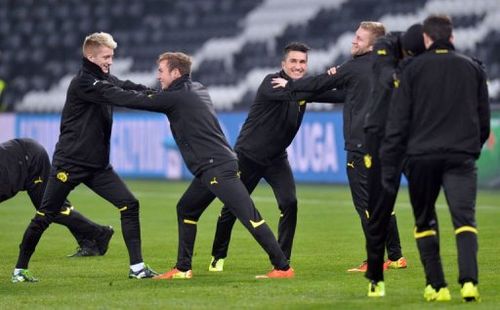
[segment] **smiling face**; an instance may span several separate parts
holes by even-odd
[[[354,37],[352,41],[351,51],[351,55],[354,56],[358,56],[366,53],[371,51],[373,48],[373,42],[374,40],[372,32],[366,29],[359,27],[356,32]]]
[[[162,90],[163,89],[167,89],[172,83],[175,80],[181,76],[180,71],[176,68],[170,71],[168,65],[168,60],[164,60],[160,61],[158,64],[158,79],[161,85]]]
[[[87,58],[90,61],[100,67],[100,68],[104,73],[108,73],[110,72],[110,68],[113,62],[114,51],[112,48],[102,45],[101,45],[94,48],[88,53]]]
[[[298,51],[289,51],[285,58],[282,62],[282,69],[288,76],[294,80],[301,78],[306,74],[307,70],[307,53]]]

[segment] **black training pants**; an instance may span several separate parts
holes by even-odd
[[[361,153],[348,151],[347,154],[347,173],[353,201],[355,208],[360,218],[362,227],[366,242],[368,242],[369,237],[368,222],[370,216],[369,209],[369,191],[368,170],[367,165],[365,162],[364,154]],[[385,243],[387,250],[389,259],[396,260],[402,256],[398,230],[396,222],[394,217],[394,220],[389,222],[390,225],[387,229],[387,237]]]
[[[114,205],[120,211],[122,232],[129,254],[130,260],[130,264],[134,264],[142,262],[139,215],[139,203],[110,165],[106,168],[102,169],[96,169],[68,164],[64,164],[53,165],[50,173],[46,190],[43,199],[41,207],[27,228],[23,237],[22,246],[16,268],[27,268],[28,262],[36,247],[43,233],[51,223],[55,221],[65,200],[70,192],[79,184],[83,183],[100,196]],[[94,239],[101,233],[97,231],[90,231],[90,226],[87,232]]]
[[[271,165],[266,166],[260,165],[240,154],[238,156],[239,161],[240,177],[247,190],[251,194],[263,177],[273,190],[275,196],[281,213],[278,225],[278,242],[287,259],[290,261],[293,242],[297,221],[297,203],[295,183],[292,171],[289,163],[286,157],[276,159]],[[212,249],[212,256],[217,259],[226,257],[228,250],[232,229],[236,219],[227,206],[224,206],[218,219],[217,226]]]
[[[203,172],[201,176],[195,177],[188,188],[179,201],[177,207],[179,236],[178,255],[176,267],[180,270],[185,271],[191,269],[191,265],[193,252],[197,229],[197,222],[201,215],[208,206],[216,197],[220,199],[229,210],[234,214],[253,236],[269,256],[272,265],[279,269],[285,269],[289,266],[287,260],[273,234],[269,227],[265,222],[254,205],[247,190],[238,176],[238,166],[236,161],[232,161]]]
[[[47,152],[39,143],[31,143],[30,140],[21,140],[27,156],[29,158],[28,163],[27,175],[23,189],[26,190],[36,210],[41,208],[44,193],[47,186],[51,165]],[[104,231],[105,227],[98,224],[90,220],[72,208],[71,204],[68,200],[64,200],[62,207],[60,208],[61,212],[54,217],[54,222],[66,226],[75,238],[80,246],[85,246],[92,245],[95,233]],[[19,248],[23,248],[22,243]]]
[[[366,275],[367,278],[376,282],[383,281],[383,270],[385,247],[387,244],[388,252],[388,258],[394,261],[398,259],[402,256],[396,217],[394,211],[394,206],[400,184],[401,172],[401,163],[397,164],[397,172],[393,175],[394,179],[384,186],[382,184],[381,166],[380,162],[379,153],[381,138],[376,133],[366,132],[365,135],[367,152],[364,156],[364,165],[367,170],[368,200],[368,211],[369,217],[367,223],[368,234],[366,234],[367,246],[367,255],[368,269]]]
[[[410,198],[415,219],[415,236],[420,254],[421,260],[425,270],[427,284],[431,284],[436,289],[446,286],[439,250],[439,235],[438,220],[436,214],[435,203],[442,186],[450,212],[455,231],[458,254],[459,283],[472,282],[477,283],[478,279],[477,250],[478,252],[477,231],[475,217],[475,203],[477,191],[477,171],[474,157],[467,154],[433,154],[435,155],[415,156],[409,157],[407,166]]]

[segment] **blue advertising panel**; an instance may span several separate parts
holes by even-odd
[[[121,176],[135,178],[188,179],[192,177],[186,167],[172,137],[167,118],[163,114],[146,112],[132,113],[118,113],[114,114],[113,130],[111,140],[111,163]],[[343,150],[342,123],[342,117],[340,112],[310,112],[305,115],[302,126],[293,142],[288,149],[289,159],[297,182],[345,183],[347,181],[345,169],[345,154]],[[40,142],[47,150],[51,157],[59,134],[60,114],[16,114],[15,121],[15,137],[31,137]],[[231,145],[234,144],[247,114],[243,113],[219,113],[218,116],[223,130]]]

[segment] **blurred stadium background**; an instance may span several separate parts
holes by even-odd
[[[483,61],[489,76],[489,89],[493,109],[500,105],[500,33],[498,22],[500,18],[500,0],[306,0],[124,0],[116,1],[94,0],[0,0],[0,76],[2,129],[0,140],[21,136],[30,136],[42,142],[51,154],[58,135],[58,115],[64,104],[67,86],[80,65],[82,40],[87,34],[98,31],[110,32],[118,43],[112,73],[121,78],[156,87],[155,59],[163,51],[183,51],[194,56],[193,78],[207,85],[230,140],[234,140],[260,82],[267,73],[278,71],[283,46],[290,41],[303,41],[313,48],[309,58],[310,73],[317,73],[334,64],[339,64],[348,59],[351,39],[359,22],[363,20],[378,20],[384,23],[389,31],[401,30],[433,13],[446,13],[454,19],[456,48]],[[121,110],[115,118],[112,160],[120,174],[132,177],[183,178],[188,176],[169,140],[169,130],[162,116]],[[309,114],[299,135],[290,150],[292,165],[299,181],[344,183],[340,106],[312,104],[309,109],[323,112]],[[492,119],[493,134],[485,149],[488,153],[480,163],[487,178],[482,180],[482,185],[499,186],[500,154],[498,143],[500,117],[497,110]],[[143,148],[142,153],[131,155],[129,150]],[[336,152],[333,156],[325,157],[329,150]]]

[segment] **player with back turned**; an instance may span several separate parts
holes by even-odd
[[[478,285],[478,270],[477,255],[478,247],[475,208],[477,189],[477,170],[475,162],[490,131],[490,113],[486,75],[481,65],[474,60],[455,51],[452,32],[452,23],[449,17],[442,15],[430,15],[423,23],[423,37],[427,51],[413,60],[403,71],[399,88],[395,91],[393,103],[390,108],[385,138],[382,143],[381,152],[382,175],[394,169],[394,165],[405,155],[410,198],[415,219],[414,235],[424,268],[426,284],[424,291],[424,299],[428,301],[449,301],[451,297],[444,275],[439,249],[439,230],[435,204],[442,186],[448,204],[455,232],[458,256],[458,281],[461,286],[461,296],[464,301],[479,301]]]
[[[370,281],[368,293],[368,297],[381,297],[385,295],[385,291],[383,270],[390,268],[399,263],[388,260],[384,263],[384,247],[391,221],[394,220],[394,206],[400,183],[403,161],[394,166],[398,168],[394,171],[391,180],[382,180],[379,154],[381,142],[385,134],[385,126],[387,122],[387,116],[394,88],[398,88],[400,71],[411,61],[413,57],[424,52],[425,48],[423,40],[421,24],[414,24],[405,32],[391,32],[378,39],[374,46],[374,57],[372,74],[374,84],[371,103],[365,117],[365,135],[366,151],[365,160],[371,164],[368,170],[368,211],[370,215],[368,222],[367,254],[368,268],[365,275]]]

